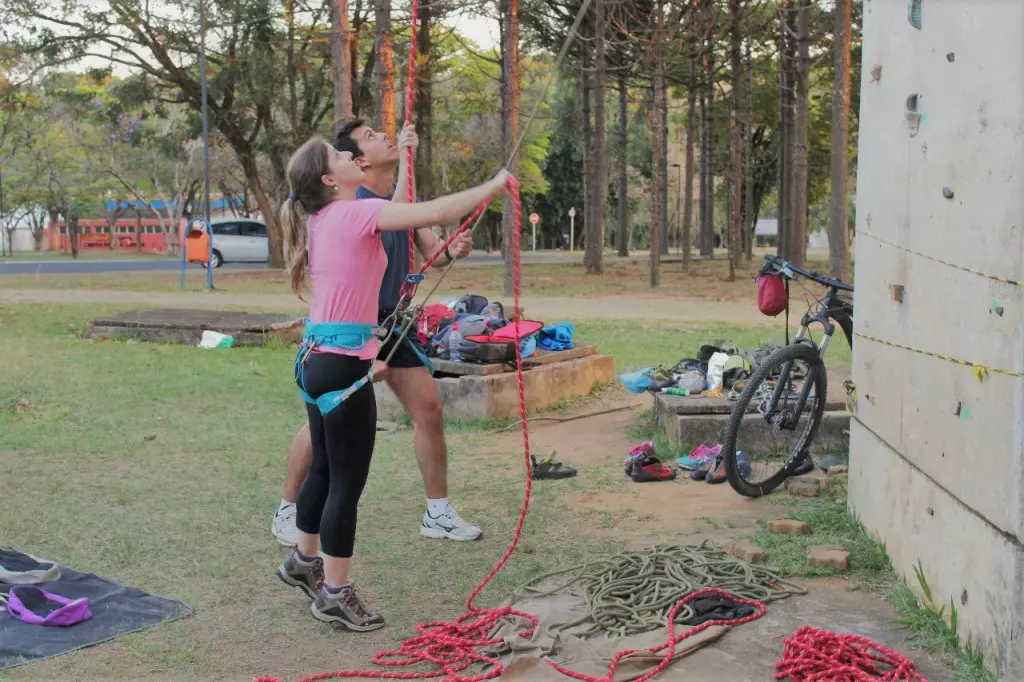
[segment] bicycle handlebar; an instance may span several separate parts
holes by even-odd
[[[831,287],[840,290],[854,292],[854,287],[838,279],[800,268],[777,256],[769,254],[764,254],[765,261],[770,264],[777,270],[782,270],[798,274],[827,287]]]

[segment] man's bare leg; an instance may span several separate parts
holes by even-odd
[[[312,447],[308,422],[297,433],[293,439],[288,460],[282,500],[275,515],[272,528],[274,535],[282,545],[289,546],[294,545],[297,541],[295,522],[296,502],[299,489],[305,477],[312,458]]]
[[[390,367],[387,382],[414,422],[414,450],[424,483],[428,507],[420,532],[427,537],[446,538],[458,540],[475,540],[481,536],[480,529],[464,521],[448,502],[447,461],[447,447],[444,430],[444,411],[432,377],[426,367],[406,368]]]
[[[414,426],[414,451],[423,479],[427,499],[447,498],[448,494],[447,479],[447,447],[444,430],[444,411],[431,376],[425,367],[410,368],[389,368],[388,384],[412,419]]]

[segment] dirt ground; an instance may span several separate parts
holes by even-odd
[[[564,422],[538,421],[531,425],[531,441],[539,453],[557,451],[557,459],[578,468],[578,478],[597,478],[601,488],[565,492],[569,505],[596,522],[588,531],[612,539],[621,550],[655,544],[699,544],[705,541],[728,547],[737,538],[754,533],[758,519],[781,518],[789,509],[771,497],[749,499],[738,496],[727,484],[711,485],[682,476],[671,482],[634,484],[623,475],[620,462],[633,445],[624,433],[638,411],[649,407],[645,399],[618,394],[578,409],[576,416],[619,407],[624,411]],[[904,633],[892,624],[898,614],[877,594],[867,589],[855,589],[847,579],[797,580],[809,593],[769,604],[766,616],[757,621],[736,627],[722,639],[679,661],[656,678],[670,682],[751,682],[771,679],[783,648],[783,640],[803,625],[866,637],[915,660],[917,670],[932,682],[952,681],[955,677],[948,666],[936,655],[911,645]],[[614,532],[600,533],[601,520],[606,514],[634,520],[635,533],[623,537],[621,527]],[[511,452],[521,447],[522,437],[517,430],[494,442],[495,451]],[[559,486],[561,481],[541,481],[541,485]]]

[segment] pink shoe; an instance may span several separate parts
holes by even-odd
[[[651,441],[644,441],[633,448],[627,456],[624,462],[624,468],[627,476],[631,475],[634,467],[634,462],[649,456],[653,457],[655,452],[654,443]]]

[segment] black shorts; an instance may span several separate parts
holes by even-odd
[[[410,347],[410,343],[415,344],[425,354],[414,330],[410,330],[405,339],[401,343],[388,364],[392,368],[403,369],[427,367],[417,353]],[[401,332],[396,328],[394,334],[382,345],[378,355],[378,360],[386,361],[394,346],[398,342]],[[390,311],[380,310],[378,323],[382,324],[390,314]]]

